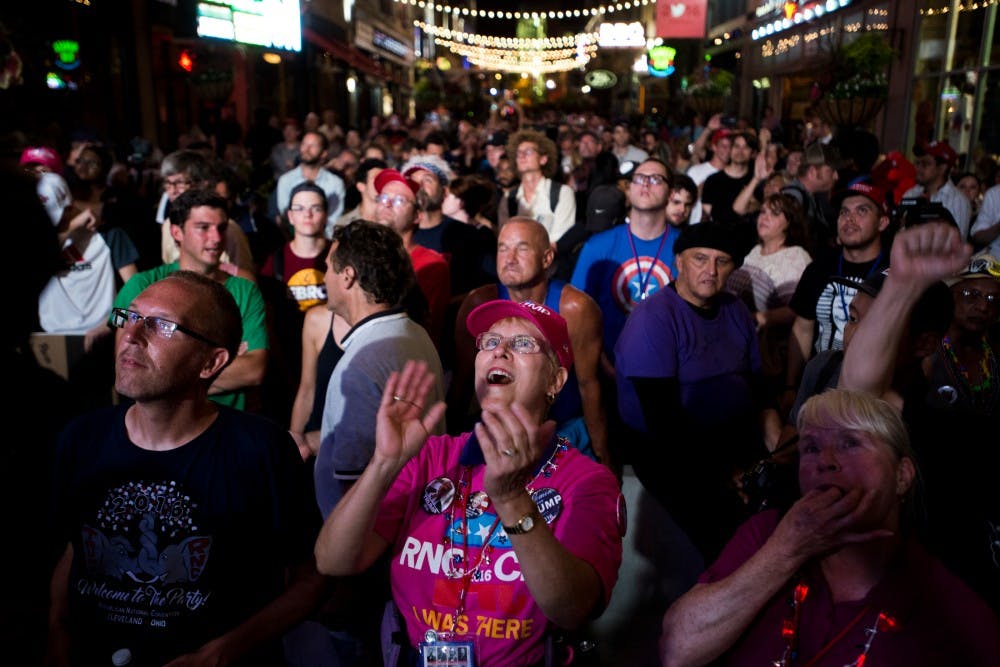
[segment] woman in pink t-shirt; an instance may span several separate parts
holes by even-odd
[[[538,303],[498,300],[483,304],[470,313],[466,325],[477,341],[476,391],[483,413],[473,432],[457,436],[428,437],[428,429],[444,415],[445,404],[424,405],[433,378],[421,364],[409,363],[388,381],[377,418],[376,449],[370,465],[329,516],[315,547],[318,566],[322,573],[345,576],[365,570],[389,549],[393,598],[406,629],[407,645],[382,647],[385,653],[417,654],[417,664],[479,665],[543,665],[546,642],[558,628],[575,629],[598,614],[608,602],[621,560],[624,509],[616,479],[606,468],[582,456],[564,440],[554,438],[554,423],[547,420],[547,410],[565,381],[573,359],[565,320]]]

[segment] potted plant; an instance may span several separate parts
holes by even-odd
[[[839,43],[832,51],[830,64],[821,78],[814,86],[814,95],[817,100],[816,111],[828,124],[842,126],[862,126],[868,124],[884,105],[888,94],[888,68],[896,54],[883,35],[876,32],[868,32],[857,37],[847,44]]]
[[[706,119],[724,110],[726,103],[732,95],[735,75],[728,71],[707,66],[694,77],[694,82],[689,84],[685,91],[688,104]]]

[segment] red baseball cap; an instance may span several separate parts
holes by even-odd
[[[862,196],[867,198],[877,205],[884,216],[889,214],[885,192],[880,188],[869,183],[861,182],[857,182],[851,184],[846,188],[836,193],[832,199],[832,203],[835,211],[839,211],[842,204],[845,199],[852,196]]]
[[[554,351],[561,367],[568,369],[572,366],[573,356],[566,321],[559,314],[552,311],[543,305],[530,301],[518,302],[501,299],[481,304],[468,315],[466,323],[467,329],[473,337],[485,332],[497,321],[508,318],[526,319],[537,327]]]
[[[734,134],[733,131],[727,128],[722,128],[714,131],[710,138],[710,142],[713,146],[720,140],[726,138],[730,138]]]
[[[958,153],[949,145],[947,141],[939,141],[935,140],[928,143],[923,146],[914,146],[914,155],[918,156],[929,155],[933,157],[937,160],[946,164],[952,169],[958,164]]]
[[[47,147],[27,147],[22,153],[20,157],[19,165],[23,166],[29,164],[38,164],[44,166],[54,173],[61,174],[63,168],[61,159],[56,151]]]
[[[414,195],[421,188],[416,182],[411,179],[406,177],[395,169],[388,168],[380,171],[376,176],[374,182],[375,191],[380,194],[385,186],[391,182],[400,182],[407,186]]]

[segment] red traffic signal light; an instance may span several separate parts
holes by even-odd
[[[177,61],[178,66],[183,70],[189,73],[193,71],[194,65],[194,60],[190,53],[186,49],[181,51]]]

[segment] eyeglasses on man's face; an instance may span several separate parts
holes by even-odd
[[[376,197],[376,201],[383,206],[388,206],[395,209],[400,209],[409,204],[413,204],[415,200],[398,195],[392,195],[384,193]]]
[[[163,184],[164,189],[190,188],[193,183],[191,179],[184,177],[180,177],[178,178],[170,178],[164,179]]]
[[[476,340],[477,348],[481,351],[490,352],[504,345],[510,350],[517,354],[534,354],[541,353],[543,349],[542,343],[535,337],[525,334],[519,334],[509,337],[505,337],[497,333],[491,332],[485,332],[478,335]]]
[[[215,347],[225,347],[225,346],[173,321],[154,316],[145,316],[135,311],[122,308],[113,308],[111,315],[111,324],[117,328],[124,328],[141,322],[144,327],[144,331],[166,339],[172,338],[175,332],[179,331],[195,339]]]
[[[959,294],[967,301],[973,302],[982,299],[990,306],[1000,306],[1000,294],[994,293],[984,293],[976,289],[968,288],[959,289]]]
[[[640,186],[661,186],[667,182],[667,176],[659,174],[649,174],[635,173],[631,179],[631,183]]]

